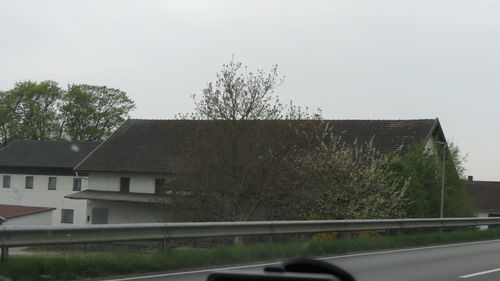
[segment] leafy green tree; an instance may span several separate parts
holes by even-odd
[[[397,175],[406,178],[409,182],[406,195],[407,203],[405,210],[409,217],[440,217],[440,212],[442,169],[442,147],[437,147],[436,154],[421,145],[415,147],[406,157],[392,157],[391,168]],[[474,213],[474,208],[467,195],[464,189],[465,184],[463,162],[458,149],[454,144],[450,144],[446,152],[445,175],[444,217],[457,217],[472,216]]]
[[[13,140],[19,139],[40,140],[47,140],[57,138],[61,130],[58,115],[58,108],[63,92],[56,82],[47,80],[40,82],[25,81],[16,83],[14,88],[1,94],[0,99],[2,106],[0,121],[2,129],[2,143],[6,144]]]
[[[445,187],[444,210],[445,217],[463,217],[474,216],[476,212],[476,209],[465,190],[466,180],[464,164],[465,157],[461,155],[459,147],[452,142],[448,146],[446,153],[447,156],[445,168]]]
[[[41,82],[24,81],[16,83],[13,89],[5,91],[0,91],[0,146],[4,146],[15,140],[51,140],[70,139],[82,141],[99,141],[110,135],[128,116],[129,112],[136,107],[134,102],[128,98],[125,92],[103,86],[81,85],[69,85],[67,90],[62,90],[55,81],[46,80]]]
[[[11,142],[11,141],[19,138],[20,128],[17,114],[20,103],[15,100],[13,95],[8,94],[7,92],[0,92],[0,147],[4,146]]]
[[[64,134],[74,140],[85,141],[97,141],[102,140],[109,135],[120,126],[127,117],[130,111],[135,108],[135,103],[128,97],[126,93],[117,89],[109,88],[105,86],[81,85],[71,84],[65,93],[62,98],[63,104],[60,109],[61,113],[61,120]]]

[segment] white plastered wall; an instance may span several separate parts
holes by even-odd
[[[11,218],[2,224],[2,226],[23,226],[44,225],[52,225],[52,212],[54,211],[47,211],[45,212],[44,212],[17,217]]]
[[[56,208],[52,213],[52,225],[69,225],[65,223],[61,223],[61,209],[73,209],[74,213],[73,224],[78,225],[86,224],[86,200],[75,200],[64,198],[64,196],[78,192],[73,190],[73,176],[45,175],[15,174],[5,174],[0,174],[0,204]],[[48,177],[57,177],[56,190],[48,190]],[[11,181],[10,188],[2,188],[3,175],[11,175]],[[33,189],[25,189],[26,176],[33,176],[34,180],[33,185]],[[82,190],[87,187],[87,182],[86,178],[82,178]]]
[[[159,178],[163,178],[168,180],[171,176],[165,175],[146,174],[136,173],[111,173],[93,172],[89,174],[89,178],[88,188],[92,190],[111,191],[120,191],[120,177],[126,177],[130,178],[130,193],[155,193],[155,179]]]

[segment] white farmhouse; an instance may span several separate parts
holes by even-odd
[[[86,174],[76,174],[73,169],[84,157],[97,147],[98,143],[92,142],[68,142],[46,141],[16,141],[3,148],[0,152],[0,204],[30,207],[55,208],[51,213],[51,225],[79,224],[78,225],[86,224],[86,202],[67,199],[63,196],[85,189],[88,185]]]
[[[123,125],[80,163],[74,169],[79,173],[89,173],[88,189],[75,194],[67,195],[66,198],[87,200],[87,215],[91,224],[142,223],[164,221],[170,219],[164,207],[168,199],[168,183],[173,174],[173,166],[177,164],[175,156],[180,155],[178,150],[182,144],[182,127],[176,127],[175,123],[169,122],[145,120],[127,120]]]
[[[75,167],[77,173],[89,173],[88,189],[65,197],[74,199],[87,200],[87,216],[92,224],[113,223],[131,223],[164,221],[169,219],[169,212],[162,207],[168,206],[169,182],[178,170],[183,151],[187,144],[186,139],[189,131],[200,126],[210,126],[213,121],[191,120],[139,120],[129,119],[119,129]],[[438,119],[420,119],[418,120],[323,120],[320,124],[326,126],[347,145],[355,143],[371,143],[380,153],[394,153],[405,155],[416,145],[423,145],[434,150],[435,141],[446,141]],[[276,121],[261,120],[248,122],[261,122],[263,126],[271,129],[275,126],[287,125],[287,122],[318,122],[316,121]]]

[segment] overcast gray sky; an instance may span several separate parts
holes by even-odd
[[[172,119],[177,112],[191,112],[194,104],[189,96],[200,91],[233,56],[253,69],[266,68],[278,63],[280,73],[286,76],[286,81],[277,91],[282,101],[292,100],[299,105],[322,109],[324,117],[334,119],[378,119],[439,118],[449,140],[453,140],[468,155],[467,172],[482,180],[500,180],[498,161],[500,157],[500,133],[498,120],[500,100],[500,1],[419,0],[313,1],[236,1],[123,1],[46,1],[0,0],[0,91],[12,88],[15,82],[22,80],[55,80],[63,87],[69,83],[84,83],[109,86],[126,91],[137,104],[137,109],[132,114],[133,118]]]

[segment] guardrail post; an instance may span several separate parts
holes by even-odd
[[[1,255],[0,262],[7,262],[8,258],[8,256],[9,248],[7,247],[2,247],[1,250]]]
[[[160,251],[161,255],[165,255],[167,251],[167,241],[165,240],[161,240],[160,243]]]
[[[337,236],[339,240],[346,240],[348,239],[348,235],[347,232],[343,231],[339,232],[337,232]]]
[[[237,245],[242,245],[243,243],[243,238],[240,236],[235,236],[233,242],[234,240],[234,244]]]

